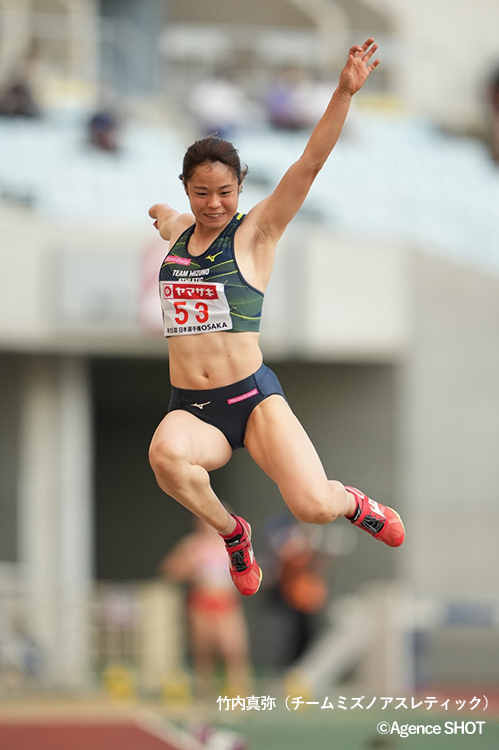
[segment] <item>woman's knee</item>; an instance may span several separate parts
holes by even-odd
[[[301,504],[292,510],[294,516],[301,522],[311,524],[324,525],[333,521],[338,517],[331,505],[314,500],[312,501]]]
[[[293,514],[300,522],[322,525],[330,523],[343,514],[340,509],[341,507],[341,498],[345,491],[344,487],[341,483],[333,481],[328,481],[327,484],[318,491],[309,489],[307,492],[301,492],[299,497],[295,497],[291,499],[284,498]]]
[[[158,436],[154,436],[149,449],[149,462],[159,484],[164,489],[167,484],[170,488],[175,488],[179,481],[184,469],[188,462],[187,457],[187,453],[182,448],[181,444],[171,441],[162,439]]]

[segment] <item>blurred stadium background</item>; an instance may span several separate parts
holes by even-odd
[[[241,199],[244,211],[267,194],[303,148],[326,89],[331,93],[349,46],[375,36],[383,63],[357,98],[339,145],[283,240],[267,299],[262,343],[267,362],[275,369],[295,410],[317,446],[329,474],[399,508],[407,527],[407,544],[393,553],[341,523],[322,534],[321,543],[335,557],[328,581],[330,601],[321,618],[320,641],[287,671],[272,660],[282,640],[261,596],[246,603],[258,695],[310,690],[310,694],[494,696],[499,684],[499,577],[497,449],[499,442],[499,172],[494,156],[494,82],[499,64],[499,5],[493,0],[338,0],[255,0],[0,0],[0,301],[0,688],[3,723],[18,715],[47,716],[68,699],[76,715],[99,714],[106,696],[130,699],[124,714],[153,705],[155,718],[217,717],[216,710],[191,704],[181,590],[158,580],[158,561],[191,524],[187,513],[158,490],[147,462],[147,444],[169,400],[166,346],[161,334],[156,278],[165,250],[146,215],[150,204],[164,201],[184,209],[187,204],[177,177],[184,149],[212,123],[217,91],[225,114],[236,98],[239,106],[219,126],[226,129],[250,169]],[[265,555],[268,520],[284,511],[275,486],[240,452],[213,480],[219,495],[251,518],[257,551]],[[299,82],[306,107],[298,127],[269,122],[268,91],[284,72]],[[252,715],[241,730],[258,748],[279,747],[276,732]],[[337,729],[305,724],[302,735],[327,748]],[[352,719],[345,731],[350,748],[374,746]],[[20,94],[25,112],[8,111],[13,94]],[[305,315],[299,317],[294,302],[298,293]]]

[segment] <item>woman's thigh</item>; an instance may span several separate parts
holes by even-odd
[[[278,486],[283,497],[293,513],[304,520],[308,510],[317,505],[329,506],[331,501],[331,488],[320,459],[310,439],[299,421],[293,413],[285,399],[276,395],[266,399],[253,410],[248,421],[245,438],[245,446],[254,460]]]
[[[226,659],[232,661],[246,661],[249,657],[249,650],[247,628],[242,611],[239,608],[225,613],[219,613],[217,618],[213,622],[214,631],[216,635],[219,653]]]
[[[210,619],[203,611],[189,611],[189,620],[190,630],[189,634],[191,647],[196,654],[201,655],[212,655],[216,652],[217,641]]]
[[[170,459],[174,462],[183,462],[200,466],[209,471],[219,468],[228,462],[232,454],[232,449],[226,438],[218,428],[204,422],[188,412],[179,409],[168,413],[159,425],[152,439],[150,448],[151,462],[154,463],[154,458],[164,459]]]

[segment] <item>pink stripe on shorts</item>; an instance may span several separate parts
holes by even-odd
[[[230,405],[244,400],[258,394],[258,390],[259,389],[256,388],[252,389],[252,390],[233,398],[227,399],[227,403]]]

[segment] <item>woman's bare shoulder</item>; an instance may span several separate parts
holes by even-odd
[[[188,213],[183,214],[179,214],[175,220],[171,228],[170,237],[170,245],[173,245],[181,235],[185,231],[194,224],[195,219],[193,215]]]

